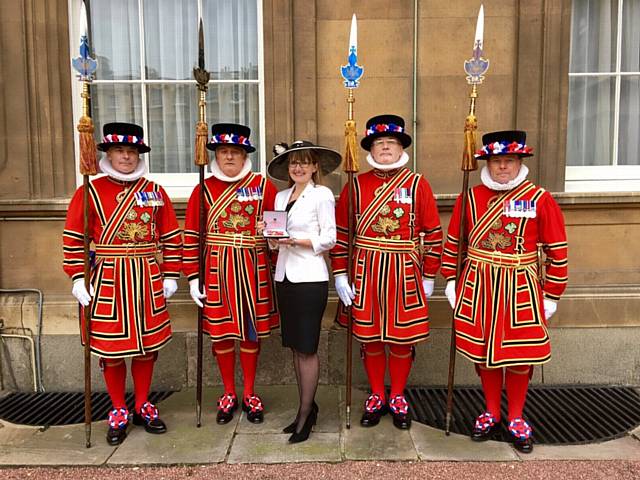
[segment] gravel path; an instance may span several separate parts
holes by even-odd
[[[222,479],[226,480],[239,479],[247,480],[260,479],[282,480],[308,478],[315,480],[326,479],[334,480],[367,478],[376,479],[386,478],[401,479],[471,479],[520,480],[524,478],[534,480],[624,479],[628,480],[640,478],[640,459],[636,461],[534,461],[503,463],[496,462],[484,463],[442,462],[347,462],[335,464],[309,463],[266,465],[231,465],[225,464],[193,466],[112,468],[108,467],[78,468],[0,468],[0,479],[36,479],[59,480],[86,479],[145,480]]]

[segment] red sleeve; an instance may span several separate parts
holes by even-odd
[[[539,238],[547,258],[545,268],[545,281],[543,289],[544,297],[553,300],[558,301],[565,290],[568,280],[568,248],[563,215],[558,204],[549,193],[545,192],[540,201],[538,226],[539,230]]]
[[[83,197],[83,187],[79,187],[76,191],[69,205],[63,235],[63,270],[73,281],[84,278],[84,220]],[[94,209],[90,207],[89,220],[90,225],[95,221]],[[90,233],[93,230],[89,229]]]
[[[336,243],[330,252],[331,265],[334,276],[347,273],[348,261],[348,185],[345,185],[336,204],[336,211],[335,215],[336,223]]]
[[[179,279],[182,263],[182,235],[176,217],[175,210],[169,197],[164,189],[160,186],[160,191],[164,200],[164,204],[159,210],[156,217],[159,236],[159,240],[163,255],[163,261],[161,268],[164,278]]]
[[[422,272],[423,276],[430,279],[434,279],[440,267],[442,252],[442,238],[443,236],[436,202],[431,187],[426,179],[421,178],[418,188],[418,197],[421,202],[417,205],[419,232],[425,232],[424,240],[425,252],[423,259],[423,268]]]
[[[275,198],[278,192],[276,188],[272,182],[267,179],[265,183],[265,190],[263,200],[263,211],[269,211],[274,210],[275,206]]]
[[[182,266],[183,274],[190,280],[198,278],[199,272],[199,207],[200,185],[196,185],[188,201],[185,218],[184,242]]]
[[[461,195],[459,195],[456,201],[448,228],[448,232],[443,252],[442,259],[441,273],[447,281],[456,279],[456,267],[459,244],[459,233],[461,213]]]

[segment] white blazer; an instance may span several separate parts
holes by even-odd
[[[327,266],[323,254],[332,248],[336,242],[335,199],[331,190],[326,187],[309,182],[288,213],[287,230],[292,238],[301,239],[310,239],[314,249],[306,247],[280,245],[275,274],[275,281],[283,281],[286,273],[287,280],[295,283],[308,282],[328,281],[329,277]],[[278,193],[275,200],[275,210],[285,211],[293,190],[293,186]]]

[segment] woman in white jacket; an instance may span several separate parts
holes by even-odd
[[[330,189],[320,184],[322,176],[332,172],[340,163],[340,153],[305,141],[297,141],[288,148],[282,143],[274,149],[277,154],[269,165],[268,172],[274,178],[289,182],[290,187],[278,193],[275,202],[275,210],[288,211],[287,220],[288,239],[270,240],[271,247],[279,250],[275,274],[276,290],[280,314],[283,346],[292,349],[299,394],[299,408],[295,421],[284,429],[284,433],[292,433],[289,442],[294,443],[306,441],[317,418],[318,408],[314,400],[319,374],[319,359],[317,353],[322,317],[327,303],[329,272],[323,255],[335,245],[336,237],[335,212],[335,199]]]

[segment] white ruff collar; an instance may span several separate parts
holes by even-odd
[[[409,161],[409,157],[407,153],[403,152],[399,160],[391,164],[381,164],[375,161],[369,152],[366,158],[369,165],[375,169],[384,171],[397,169],[402,167],[406,165]]]
[[[251,171],[252,165],[251,160],[247,157],[244,164],[242,169],[239,174],[233,177],[229,177],[222,172],[215,159],[209,163],[210,170],[213,176],[218,179],[225,182],[235,182],[243,178]]]
[[[145,176],[148,172],[146,161],[140,158],[135,170],[131,173],[127,174],[122,173],[115,170],[106,156],[104,156],[99,163],[100,170],[110,177],[120,181],[129,182],[135,181]]]
[[[529,171],[528,167],[523,163],[521,166],[518,174],[515,178],[504,184],[494,181],[491,177],[487,166],[484,166],[481,171],[481,180],[484,185],[490,189],[496,191],[506,191],[511,190],[521,184],[527,178]]]

